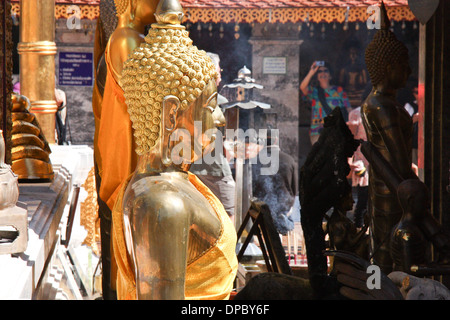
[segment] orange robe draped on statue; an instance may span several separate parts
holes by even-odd
[[[108,54],[110,42],[108,42],[105,52],[105,59],[108,70],[101,110],[101,116],[99,122],[99,129],[97,139],[97,148],[100,160],[99,173],[101,179],[101,183],[99,193],[100,197],[108,206],[112,211],[122,182],[127,179],[130,174],[134,172],[137,162],[137,156],[135,152],[136,147],[132,130],[132,124],[128,113],[123,90],[116,81],[112,73]]]
[[[202,195],[204,195],[215,211],[222,224],[222,229],[219,237],[216,243],[198,258],[187,265],[185,281],[185,298],[191,300],[223,300],[228,299],[233,288],[233,284],[237,271],[238,263],[235,251],[237,237],[235,229],[231,221],[222,204],[218,199],[201,181],[196,175],[188,172],[190,181]],[[116,204],[112,213],[112,226],[113,249],[115,260],[117,264],[117,297],[121,300],[136,300],[136,287],[134,271],[131,262],[131,257],[127,254],[125,238],[123,228],[123,218],[122,205],[123,197],[129,178],[124,183],[117,200]]]

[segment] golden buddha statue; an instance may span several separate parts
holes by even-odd
[[[54,175],[53,167],[50,159],[51,149],[34,114],[29,111],[31,104],[29,100],[26,96],[16,94],[12,94],[12,132],[11,144],[12,142],[11,157],[12,163],[11,168],[19,179],[52,179]]]
[[[136,48],[124,64],[121,81],[134,130],[137,147],[138,161],[136,170],[123,185],[113,211],[113,248],[118,267],[117,290],[118,299],[227,299],[232,290],[238,264],[235,252],[236,233],[232,223],[219,200],[194,174],[188,172],[191,163],[213,149],[215,122],[221,116],[217,109],[216,67],[205,52],[193,46],[186,30],[180,23],[183,15],[179,0],[161,0],[156,13],[157,23],[153,24],[143,44]]]
[[[144,34],[146,26],[156,21],[154,15],[158,0],[114,0],[117,17],[117,26],[108,38],[97,37],[96,57],[97,61],[96,80],[93,93],[93,108],[95,119],[94,150],[94,158],[96,170],[96,183],[101,223],[101,229],[103,278],[102,282],[104,299],[115,299],[114,285],[110,283],[110,272],[114,273],[110,266],[115,262],[110,262],[111,254],[110,240],[111,218],[111,211],[114,205],[120,185],[134,170],[136,166],[137,158],[134,151],[135,145],[132,133],[131,122],[127,111],[122,89],[119,84],[120,77],[123,65],[129,54],[144,41]],[[100,53],[105,45],[104,54]]]
[[[402,179],[418,178],[411,169],[412,163],[411,155],[413,126],[411,118],[402,106],[396,100],[397,90],[404,87],[411,72],[408,62],[409,58],[407,48],[395,36],[389,29],[390,25],[384,4],[382,2],[381,11],[381,28],[375,35],[373,40],[367,47],[365,57],[373,88],[362,107],[362,119],[367,135],[368,141],[380,152],[393,168],[397,170]],[[389,253],[389,235],[402,216],[402,211],[395,192],[390,191],[384,180],[370,167],[369,174],[369,192],[370,200],[369,211],[371,215],[373,230],[374,261],[385,272],[389,273],[392,269],[392,260]]]
[[[110,37],[105,50],[105,60],[107,68],[106,81],[99,118],[97,140],[95,144],[97,160],[101,182],[99,193],[100,198],[107,204],[110,209],[113,207],[120,183],[133,171],[136,165],[136,157],[134,153],[134,143],[131,131],[131,123],[127,112],[122,89],[119,84],[123,64],[130,53],[144,41],[144,35],[145,27],[155,21],[153,16],[158,0],[115,0],[118,22],[117,27]]]

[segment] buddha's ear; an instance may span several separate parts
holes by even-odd
[[[179,99],[175,96],[170,95],[165,97],[162,103],[161,128],[161,151],[162,161],[164,165],[168,166],[172,164],[171,154],[170,137],[176,128],[177,124],[177,114],[180,108],[181,104]]]
[[[385,70],[387,73],[391,71],[392,69],[392,64],[391,63],[387,63],[385,67]]]
[[[386,65],[386,72],[392,72],[394,69],[394,72],[397,72],[399,64],[399,62],[394,62],[390,61],[392,62],[387,62]]]
[[[129,0],[130,9],[132,10],[130,10],[131,16],[131,20],[134,20],[135,16],[136,9],[137,5],[137,0]]]

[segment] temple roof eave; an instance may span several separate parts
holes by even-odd
[[[368,9],[370,5],[377,4],[379,0],[345,1],[341,0],[325,1],[314,0],[278,1],[273,0],[257,1],[240,1],[238,6],[236,0],[188,0],[181,0],[185,11],[184,23],[188,22],[195,23],[199,22],[206,23],[296,23],[303,22],[324,23],[366,22],[372,14]],[[96,20],[99,15],[100,8],[98,0],[57,0],[55,7],[55,18],[60,19],[67,19],[72,13],[66,9],[71,5],[80,6],[82,19]],[[416,19],[407,4],[407,0],[391,0],[387,8],[391,21],[412,21]],[[20,16],[20,7],[19,0],[12,0],[13,12]]]

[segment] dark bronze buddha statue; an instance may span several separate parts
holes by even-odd
[[[362,107],[362,119],[367,135],[368,140],[398,172],[402,179],[417,178],[411,169],[412,132],[413,128],[411,118],[404,108],[396,100],[397,90],[404,87],[411,72],[407,48],[401,43],[389,29],[390,25],[384,4],[381,6],[381,29],[376,34],[366,50],[366,63],[373,87],[371,92]],[[383,179],[371,168],[369,172],[369,193],[370,201],[369,210],[372,220],[372,226],[374,258],[375,263],[381,267],[384,272],[390,272],[392,268],[392,262],[389,252],[389,236],[393,228],[399,221],[402,215],[402,211],[395,193],[390,190]]]

